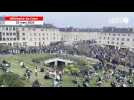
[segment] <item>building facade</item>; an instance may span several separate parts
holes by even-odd
[[[119,30],[115,29],[111,29],[110,31],[105,28],[105,29],[97,31],[99,30],[97,30],[91,31],[86,29],[86,30],[75,29],[71,28],[67,29],[59,29],[54,27],[38,26],[13,26],[1,25],[0,28],[0,44],[6,44],[11,46],[20,47],[25,47],[34,46],[41,47],[49,45],[51,43],[61,41],[65,41],[70,42],[86,40],[95,40],[98,45],[111,45],[116,46],[122,48],[127,48],[134,49],[134,34],[133,30],[129,31],[124,30],[120,29]]]
[[[111,45],[116,46],[122,48],[134,48],[134,33],[111,33],[113,32],[109,33],[102,32],[98,33],[98,37],[97,42],[99,44],[107,45]]]
[[[55,28],[51,28],[37,27],[33,27],[17,26],[0,26],[0,43],[2,44],[6,44],[12,46],[22,47],[33,46],[46,46],[53,42],[61,41],[61,39],[62,35],[61,35],[59,30]]]

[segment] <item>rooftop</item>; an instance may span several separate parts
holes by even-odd
[[[12,26],[17,27],[26,27],[39,28],[52,28],[56,29],[56,27],[54,25],[50,24],[46,24],[42,25],[0,25],[1,26],[6,27],[4,26],[9,27],[14,27]]]
[[[133,33],[133,31],[134,33],[133,28],[122,28],[110,27],[103,27],[103,32],[118,33]]]
[[[67,32],[101,32],[102,30],[103,29],[91,28],[76,28],[70,27],[68,28],[59,28],[60,31]]]

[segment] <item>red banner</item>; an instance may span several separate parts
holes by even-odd
[[[45,17],[41,16],[6,16],[4,17],[5,21],[43,21],[43,18]]]

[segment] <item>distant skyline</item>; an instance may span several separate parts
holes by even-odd
[[[16,16],[23,16],[27,15],[28,16],[45,16],[45,23],[52,24],[56,26],[57,27],[69,27],[69,26],[81,28],[100,28],[104,26],[108,26],[123,27],[134,27],[134,12],[0,12],[0,16],[7,16],[5,15],[11,16],[15,15]]]

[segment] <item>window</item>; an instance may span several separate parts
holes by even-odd
[[[114,42],[111,42],[111,44],[114,44]]]
[[[128,41],[131,39],[127,38],[127,42]]]
[[[13,39],[16,40],[16,38]]]
[[[101,39],[101,37],[98,38]]]
[[[124,39],[126,38],[122,38],[122,41],[126,40]]]
[[[39,42],[39,46],[41,46],[41,42]]]
[[[119,44],[117,41],[117,46]]]
[[[5,35],[5,33],[2,34]]]
[[[125,42],[121,42],[121,45],[125,44],[123,43]]]
[[[119,38],[116,39],[119,40]]]
[[[123,36],[126,36],[126,34],[123,34]]]
[[[130,36],[130,34],[127,35]]]
[[[133,40],[134,42],[134,39]]]
[[[113,36],[116,36],[116,34],[113,34]]]
[[[28,44],[25,42],[23,42],[23,46],[26,46]]]
[[[12,36],[12,33],[10,33],[10,36]]]
[[[12,38],[9,39],[12,40]]]
[[[25,40],[25,38],[22,38],[22,40]]]
[[[25,34],[26,33],[22,33],[23,37]]]
[[[36,36],[36,33],[34,33],[34,36]]]
[[[5,41],[5,38],[3,38],[3,41]]]
[[[9,30],[12,30],[12,27],[9,27]]]
[[[39,35],[40,37],[40,32]]]
[[[109,45],[109,40],[108,43]]]
[[[11,43],[9,43],[7,44],[11,46]]]
[[[108,39],[109,41],[109,36]]]
[[[6,30],[8,30],[8,27],[6,27]]]
[[[119,39],[120,38],[117,38],[117,42]]]
[[[6,33],[7,37],[9,34],[10,33]]]
[[[15,27],[13,27],[13,30],[15,30]]]
[[[41,38],[44,40],[45,40],[45,38]]]
[[[104,38],[105,40],[105,37]]]
[[[9,38],[6,39],[9,40]]]
[[[24,28],[22,28],[22,31],[24,31]]]
[[[16,35],[16,33],[13,33],[13,35]]]
[[[6,29],[4,28],[6,27],[2,27],[2,30]]]
[[[111,39],[114,40],[114,38]]]
[[[109,35],[110,37],[110,32]]]
[[[120,36],[120,34],[117,35]]]

